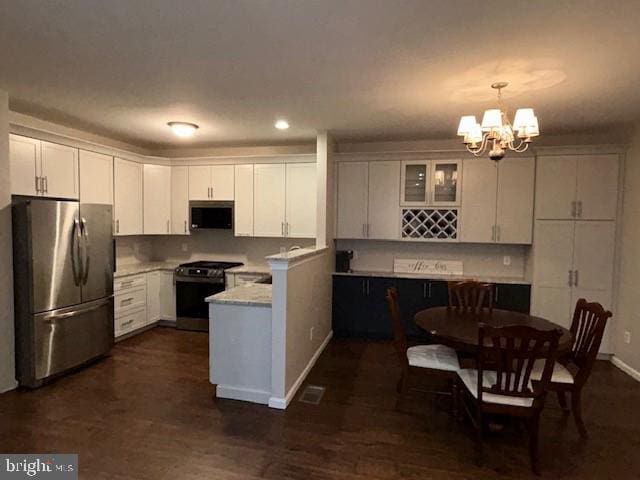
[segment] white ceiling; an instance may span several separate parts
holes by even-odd
[[[340,139],[453,138],[460,114],[479,113],[494,103],[490,83],[499,79],[513,82],[504,94],[510,107],[530,106],[536,109],[542,133],[564,133],[624,124],[640,118],[640,1],[579,0],[567,1],[389,0],[47,0],[0,0],[0,88],[10,92],[11,109],[151,148],[163,148],[287,142],[312,139],[316,130],[330,130]],[[187,141],[175,139],[165,123],[176,119],[200,124],[198,135]],[[272,128],[276,118],[288,118],[292,128],[283,132]]]

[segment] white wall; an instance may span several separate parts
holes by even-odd
[[[403,242],[360,240],[337,240],[337,250],[355,250],[357,257],[352,262],[352,269],[356,271],[361,270],[380,271],[389,272],[393,270],[394,257],[451,260],[458,260],[463,261],[464,275],[502,276],[528,278],[527,261],[530,247],[519,245],[494,245],[472,244],[438,243]],[[504,256],[510,256],[510,266],[504,266]]]
[[[147,246],[150,250],[151,260],[158,261],[184,262],[202,260],[238,261],[248,265],[266,265],[265,256],[276,254],[283,249],[287,250],[293,246],[307,247],[314,245],[315,239],[262,238],[234,237],[232,231],[203,231],[195,232],[188,236],[158,236],[128,237],[128,251],[122,251],[130,259],[129,252],[137,250],[143,253],[138,257],[142,258],[148,253]]]
[[[277,408],[286,408],[331,337],[332,289],[332,274],[334,263],[334,256],[331,249],[323,249],[313,256],[291,263],[271,263],[273,278],[272,321],[272,396],[268,405]]]
[[[625,160],[624,193],[620,249],[620,264],[618,282],[618,302],[614,313],[616,321],[613,344],[615,356],[636,370],[640,371],[640,317],[640,311],[638,307],[638,294],[640,290],[640,124],[638,124]],[[624,343],[624,334],[627,330],[631,335],[631,344]]]
[[[0,90],[0,270],[2,274],[0,278],[0,393],[15,388],[16,384],[15,377],[14,323],[12,245],[11,206],[9,159],[9,144],[8,140],[9,126],[8,94]]]

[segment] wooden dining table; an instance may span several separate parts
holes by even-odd
[[[497,309],[490,310],[486,309],[481,312],[466,311],[455,307],[436,307],[420,311],[415,314],[414,320],[418,327],[439,343],[449,346],[458,351],[475,354],[478,350],[478,343],[479,323],[484,323],[493,327],[516,326],[527,326],[542,330],[551,330],[556,329],[562,332],[558,346],[558,353],[563,354],[569,352],[572,346],[572,337],[570,331],[544,318],[522,313]]]

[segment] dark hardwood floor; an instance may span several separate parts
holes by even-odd
[[[319,406],[294,401],[286,412],[234,401],[212,399],[213,387],[209,384],[207,335],[158,328],[118,344],[109,358],[35,391],[14,391],[0,396],[0,450],[4,453],[79,453],[81,479],[305,479],[424,479],[531,478],[525,430],[510,424],[501,432],[487,436],[484,467],[476,467],[471,428],[452,419],[445,403],[427,395],[415,394],[399,412],[395,410],[398,369],[390,343],[333,340],[309,376],[308,383],[324,385],[328,390]],[[541,426],[541,466],[543,478],[640,479],[640,385],[605,361],[598,363],[584,393],[584,412],[590,439],[582,442],[571,419],[565,420],[553,396],[549,398]]]

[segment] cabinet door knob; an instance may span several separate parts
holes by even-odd
[[[185,219],[184,224],[184,233],[187,233],[187,222]]]

